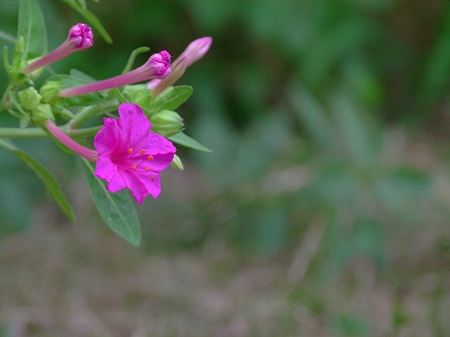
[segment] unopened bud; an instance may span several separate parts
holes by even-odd
[[[171,164],[171,166],[181,171],[184,170],[184,167],[182,162],[180,158],[180,157],[175,154]]]
[[[173,111],[169,110],[164,110],[150,117],[150,120],[152,124],[152,130],[157,133],[165,137],[169,137],[181,131],[184,125],[183,120],[179,114]]]
[[[26,66],[22,71],[24,74],[29,74],[37,69],[41,68],[57,61],[75,52],[85,50],[93,45],[93,36],[92,29],[88,26],[84,24],[80,23],[70,29],[68,38],[58,47],[56,49]]]
[[[54,116],[52,112],[51,106],[48,104],[39,104],[32,112],[31,117],[32,121],[36,124],[40,124],[44,122],[49,120],[54,121]]]
[[[47,103],[50,102],[54,101],[62,87],[62,83],[61,82],[53,81],[49,81],[43,85],[40,90],[40,94],[42,95],[42,101]]]
[[[31,87],[28,88],[23,90],[19,92],[18,93],[18,98],[20,103],[23,108],[28,110],[32,110],[36,109],[36,108],[40,102],[42,97],[35,88]]]

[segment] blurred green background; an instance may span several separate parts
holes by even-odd
[[[177,111],[186,119],[186,132],[213,150],[211,155],[178,149],[186,168],[184,172],[170,170],[162,175],[163,195],[139,208],[144,238],[142,247],[136,250],[110,232],[95,213],[78,160],[59,151],[49,140],[17,142],[50,168],[75,206],[77,221],[70,224],[47,197],[41,184],[12,154],[0,152],[0,336],[243,336],[448,336],[450,332],[450,220],[450,103],[450,3],[436,0],[229,0],[225,1],[193,0],[147,1],[100,0],[87,2],[115,41],[110,46],[97,35],[93,49],[72,55],[51,68],[64,73],[75,67],[100,80],[120,73],[133,49],[148,45],[154,52],[165,48],[175,57],[196,37],[213,36],[211,51],[188,70],[179,83],[194,86],[194,96]],[[47,25],[49,48],[54,48],[66,38],[69,27],[83,19],[60,1],[41,0]],[[16,33],[18,1],[0,0],[0,29],[12,35]],[[1,125],[15,123],[11,118],[0,116]],[[6,76],[2,68],[0,88],[4,90]],[[137,63],[143,63],[149,55],[143,55]]]

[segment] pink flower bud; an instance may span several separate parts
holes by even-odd
[[[92,30],[89,26],[79,23],[70,29],[68,38],[58,47],[54,50],[41,58],[33,62],[24,68],[22,71],[27,74],[32,72],[35,70],[48,65],[57,61],[75,52],[85,50],[93,45],[93,35]]]
[[[174,63],[179,59],[185,58],[185,64],[186,68],[193,64],[195,62],[202,58],[208,51],[212,43],[212,37],[203,37],[192,41]]]
[[[212,43],[212,37],[204,37],[195,40],[191,42],[183,52],[172,64],[172,69],[173,71],[171,75],[166,77],[165,80],[155,79],[147,83],[147,88],[153,90],[152,96],[156,97],[160,93],[170,86],[174,84],[183,74],[186,68],[203,57],[208,51]],[[178,71],[174,70],[178,69]]]
[[[80,23],[71,28],[69,34],[69,40],[74,46],[80,50],[84,50],[92,46],[93,44],[93,37],[92,29],[88,26],[84,24]]]
[[[156,78],[164,78],[169,75],[171,71],[170,66],[170,54],[166,51],[160,51],[162,52],[153,54],[145,64],[129,72],[104,80],[75,87],[60,90],[58,96],[63,97],[68,97],[77,96],[109,89],[123,86]]]

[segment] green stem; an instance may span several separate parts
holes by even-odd
[[[0,138],[44,138],[50,136],[45,131],[39,128],[0,128]],[[70,136],[74,138],[94,136],[102,126],[95,126],[97,127],[92,127],[74,130],[67,130],[67,127],[62,127],[63,130]]]
[[[67,129],[70,133],[72,129],[75,129],[95,116],[104,114],[109,111],[117,109],[118,104],[116,100],[110,100],[112,101],[103,102],[99,104],[93,106],[87,107],[78,112],[75,116],[67,125]]]
[[[0,39],[2,39],[13,44],[16,43],[16,38],[12,35],[3,31],[0,30]]]

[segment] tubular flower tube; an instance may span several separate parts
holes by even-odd
[[[124,103],[119,106],[119,119],[104,118],[104,125],[94,138],[94,145],[98,152],[98,160],[96,166],[95,176],[108,181],[106,187],[109,192],[117,192],[127,187],[140,205],[146,196],[150,194],[156,199],[161,192],[160,179],[160,172],[169,166],[174,157],[176,150],[172,143],[162,136],[151,131],[151,123],[137,104]]]
[[[75,25],[70,29],[68,38],[61,45],[51,52],[28,65],[22,71],[27,74],[32,72],[35,70],[48,65],[57,61],[75,52],[85,50],[89,48],[93,45],[93,40],[94,36],[90,27],[82,23],[77,23],[79,24]]]
[[[165,78],[170,74],[171,70],[170,68],[171,58],[170,54],[166,51],[160,51],[162,52],[153,54],[145,64],[140,67],[123,74],[104,80],[75,87],[60,90],[58,94],[59,97],[69,97],[76,96],[109,89],[152,79],[159,78]]]
[[[147,83],[147,88],[155,90],[157,88],[157,93],[162,92],[166,88],[170,86],[178,80],[183,74],[185,69],[202,58],[208,51],[212,43],[212,37],[204,37],[195,40],[191,42],[183,52],[172,64],[172,69],[174,70],[171,75],[170,75],[163,80],[155,79]],[[183,70],[179,72],[174,72],[176,68],[180,68]]]
[[[47,130],[57,139],[64,145],[71,150],[83,157],[87,159],[95,162],[98,158],[98,154],[96,150],[89,149],[81,145],[72,139],[68,136],[56,126],[53,122],[48,120],[44,124]]]

